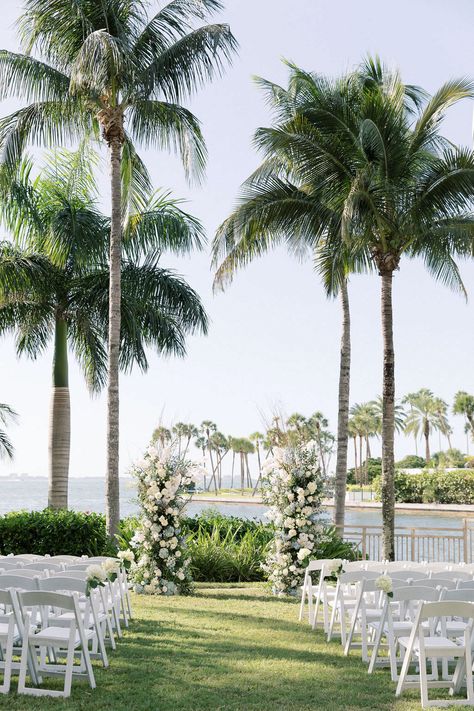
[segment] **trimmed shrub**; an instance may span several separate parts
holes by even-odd
[[[474,504],[474,474],[473,470],[460,469],[451,471],[438,470],[414,474],[408,474],[398,471],[395,476],[395,500],[400,503],[426,503],[453,504]],[[380,501],[381,489],[381,481],[379,477],[374,483],[376,496]]]
[[[367,484],[371,483],[374,479],[376,477],[381,475],[382,467],[382,462],[381,458],[369,458],[366,465],[365,461],[363,462],[364,474],[365,477],[365,466],[367,466]],[[355,468],[348,469],[347,482],[349,484],[357,484],[358,482],[356,479],[356,472]]]
[[[417,455],[407,455],[401,460],[395,463],[395,468],[406,469],[420,469],[424,468],[426,463],[424,458]]]
[[[105,525],[105,517],[101,514],[70,511],[54,511],[49,508],[42,511],[26,511],[10,512],[0,517],[0,555],[28,553],[36,553],[40,555],[87,555],[91,556],[107,554],[109,546]]]

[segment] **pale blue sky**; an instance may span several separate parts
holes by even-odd
[[[121,378],[121,470],[123,474],[145,446],[153,428],[162,417],[163,422],[215,420],[224,433],[242,436],[262,427],[261,411],[270,414],[275,406],[308,414],[317,409],[326,413],[335,429],[336,417],[340,315],[337,303],[327,301],[310,264],[300,264],[279,250],[240,273],[226,293],[213,296],[208,253],[182,260],[164,259],[163,263],[178,268],[203,297],[212,322],[209,337],[189,339],[189,356],[184,360],[160,360],[152,355],[150,372]],[[399,0],[388,4],[374,0],[229,0],[222,18],[229,21],[241,47],[232,69],[192,101],[192,108],[202,121],[210,153],[206,184],[200,189],[187,188],[177,159],[151,150],[145,157],[157,186],[162,186],[189,200],[188,208],[204,222],[210,239],[234,203],[240,182],[257,166],[258,157],[250,144],[255,127],[269,123],[269,114],[251,78],[255,73],[284,84],[286,72],[280,61],[283,56],[308,69],[334,75],[353,66],[368,52],[380,54],[386,62],[400,66],[404,79],[432,91],[450,77],[474,75],[472,40],[474,9],[471,0]],[[450,402],[458,388],[473,392],[474,306],[434,282],[419,263],[403,262],[394,282],[395,332],[398,395],[426,386]],[[10,430],[17,451],[14,463],[0,463],[0,474],[12,471],[47,474],[47,435],[51,361],[50,352],[36,362],[16,360],[11,339],[0,341],[0,399],[18,409],[21,423]],[[362,276],[353,279],[350,286],[353,332],[352,402],[368,400],[380,393],[381,351],[378,278]],[[101,475],[105,468],[105,397],[90,399],[80,373],[71,360],[72,436],[71,473],[75,476]],[[466,144],[471,140],[472,106],[468,102],[452,111],[444,129],[452,140]],[[0,47],[18,49],[14,25],[22,4],[16,0],[5,0],[1,9]],[[454,445],[465,448],[462,421],[453,417]],[[467,264],[462,269],[469,291],[474,284],[474,264]],[[402,437],[397,442],[397,455],[414,450],[411,442]],[[6,114],[15,104],[5,102],[0,111]],[[107,185],[104,178],[104,200],[107,205]],[[431,446],[439,448],[436,436]]]

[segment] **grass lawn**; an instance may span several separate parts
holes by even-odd
[[[193,597],[171,598],[133,597],[135,619],[115,653],[111,653],[111,668],[103,671],[95,661],[97,689],[93,692],[82,681],[73,683],[72,698],[64,700],[18,696],[14,691],[7,697],[0,697],[0,708],[29,711],[57,709],[63,710],[164,711],[236,710],[293,711],[335,710],[414,711],[421,708],[418,693],[412,690],[403,701],[396,701],[388,670],[380,670],[370,678],[356,651],[350,658],[344,658],[339,643],[326,644],[320,632],[313,633],[307,625],[297,622],[297,602],[290,600],[272,598],[261,584],[222,585],[199,584]],[[58,680],[47,679],[48,684],[58,684]]]

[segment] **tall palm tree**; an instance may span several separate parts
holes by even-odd
[[[466,423],[466,433],[467,435],[471,434],[471,438],[474,434],[474,396],[464,391],[458,391],[455,395],[453,406],[453,413],[455,414],[464,416]],[[467,442],[469,442],[469,437],[467,437]]]
[[[447,408],[447,404],[439,398],[435,397],[432,391],[426,388],[422,388],[417,392],[409,395],[407,401],[411,408],[405,422],[405,433],[417,436],[420,432],[425,440],[425,457],[427,465],[431,461],[430,446],[430,436],[433,431],[439,431],[444,434],[449,426],[446,414]]]
[[[13,458],[14,450],[12,443],[7,434],[3,429],[0,429],[0,459],[6,456],[11,459]],[[0,424],[6,426],[11,422],[16,420],[18,416],[16,412],[9,406],[3,403],[0,403]]]
[[[354,271],[363,271],[367,266],[340,246],[340,238],[347,222],[346,207],[343,201],[334,206],[322,202],[319,180],[314,182],[308,179],[308,170],[302,170],[293,158],[294,153],[264,148],[265,158],[261,165],[242,186],[240,204],[234,212],[220,227],[213,244],[213,263],[217,267],[215,285],[222,288],[231,281],[236,270],[281,243],[286,243],[289,252],[300,257],[307,256],[314,260],[315,267],[321,276],[328,297],[340,296],[342,308],[342,328],[339,379],[337,452],[335,498],[335,524],[343,528],[345,506],[350,375],[350,314],[348,290],[348,274]],[[335,103],[350,109],[354,95],[351,77],[344,77],[338,81],[302,85],[302,73],[292,66],[288,90],[261,78],[257,80],[264,91],[276,117],[275,127],[267,129],[259,129],[256,134],[256,143],[261,146],[261,137],[266,132],[279,134],[283,143],[286,135],[285,125],[299,120],[302,112],[310,114]],[[321,140],[330,152],[330,139],[323,136]],[[311,156],[306,152],[306,159],[311,162]],[[339,241],[338,247],[334,249],[334,241]]]
[[[155,428],[152,434],[152,443],[158,442],[163,448],[172,438],[172,433],[169,429],[164,426],[159,426]]]
[[[54,508],[67,508],[70,437],[70,403],[68,373],[68,348],[73,351],[83,370],[90,390],[97,392],[106,382],[106,349],[108,322],[109,280],[108,249],[110,221],[99,212],[95,203],[97,193],[89,163],[82,155],[64,152],[55,154],[37,179],[32,179],[30,162],[22,162],[16,179],[3,188],[0,214],[18,246],[5,243],[0,247],[0,333],[15,332],[17,354],[38,358],[53,337],[53,387],[51,405],[49,446],[49,505]],[[185,334],[197,330],[206,331],[206,316],[198,296],[182,279],[160,266],[161,251],[170,247],[175,250],[178,235],[184,246],[200,242],[201,226],[171,201],[155,195],[142,212],[131,212],[125,226],[125,251],[129,256],[122,260],[121,345],[120,367],[126,372],[135,364],[147,371],[146,346],[152,347],[160,353],[185,355]],[[171,246],[167,242],[166,227],[172,235]]]
[[[375,408],[373,402],[354,404],[350,410],[352,429],[356,431],[359,437],[359,467],[361,484],[367,483],[368,471],[368,460],[371,456],[370,447],[370,438],[375,436],[378,431],[380,422]],[[365,463],[364,465],[363,450],[365,444]]]
[[[381,277],[382,328],[384,345],[382,443],[383,477],[382,485],[383,557],[391,560],[394,554],[394,448],[395,360],[393,339],[392,279],[403,257],[421,257],[432,274],[441,281],[455,288],[463,288],[453,256],[472,254],[474,220],[469,210],[474,187],[474,155],[471,151],[455,148],[439,134],[439,128],[444,112],[454,103],[473,94],[473,85],[467,80],[449,81],[431,99],[419,88],[404,85],[396,72],[388,72],[378,60],[369,60],[339,86],[322,77],[292,67],[289,92],[267,82],[277,118],[274,127],[257,130],[256,143],[266,156],[263,166],[245,183],[242,203],[221,228],[215,248],[217,255],[230,252],[232,258],[225,264],[224,275],[237,263],[244,263],[255,236],[267,229],[252,253],[263,253],[274,239],[293,239],[293,249],[311,242],[317,253],[321,241],[331,256],[346,251],[349,263],[376,269]],[[341,263],[331,272],[340,284],[344,274]],[[296,210],[302,215],[296,234],[291,228]],[[240,239],[240,248],[235,249],[236,237]],[[300,189],[295,191],[295,178]]]
[[[18,160],[25,145],[32,142],[54,144],[101,135],[108,149],[110,164],[110,194],[111,200],[108,365],[107,466],[106,502],[107,530],[110,535],[117,533],[119,521],[119,398],[121,259],[124,215],[150,185],[147,171],[136,152],[135,146],[173,148],[180,152],[187,174],[200,178],[204,166],[206,153],[198,120],[181,104],[193,91],[221,72],[237,46],[227,24],[209,24],[196,28],[196,23],[205,21],[222,6],[218,0],[173,0],[154,14],[150,14],[151,3],[146,0],[94,2],[87,0],[26,0],[20,23],[20,33],[24,54],[0,51],[1,97],[14,96],[31,103],[0,121],[0,143],[3,161],[10,165]]]

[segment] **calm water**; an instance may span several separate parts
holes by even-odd
[[[0,514],[19,509],[40,510],[47,505],[47,478],[31,478],[21,481],[2,478],[0,482]],[[70,483],[69,508],[85,511],[104,512],[104,481],[100,478],[71,478]],[[464,516],[435,513],[420,513],[415,514],[397,514],[397,522],[398,526],[459,528]],[[263,505],[251,504],[230,504],[220,503],[215,505],[223,514],[244,517],[262,519],[266,509]],[[346,525],[381,525],[380,510],[368,510],[362,511],[346,510]],[[131,480],[121,478],[121,515],[125,516],[137,513],[138,509],[135,499],[135,491]],[[211,505],[203,501],[189,504],[188,510],[191,515],[198,513],[204,509],[209,509]]]

